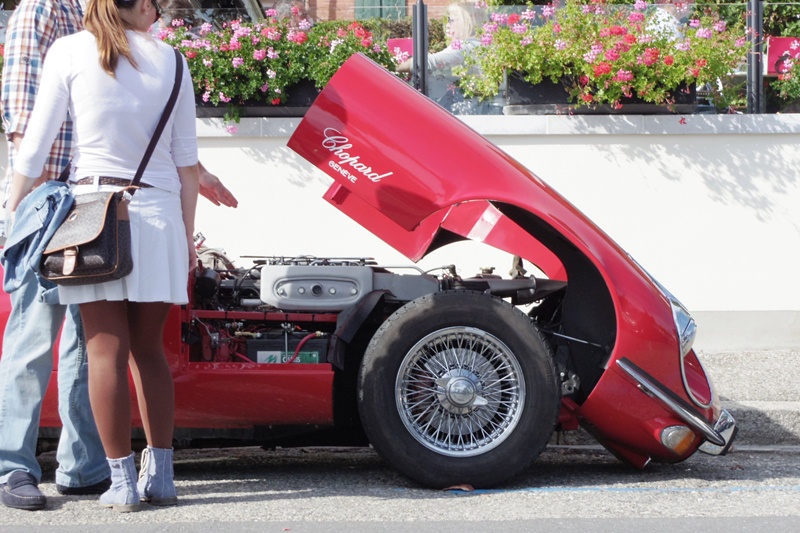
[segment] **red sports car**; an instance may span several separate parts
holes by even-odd
[[[436,487],[467,483],[480,488],[499,484],[528,466],[548,443],[554,431],[584,428],[621,460],[641,469],[650,461],[679,462],[698,451],[726,454],[736,434],[735,420],[723,409],[692,347],[696,325],[683,305],[583,214],[532,173],[447,112],[363,56],[353,56],[317,98],[289,141],[289,147],[334,179],[324,198],[413,261],[448,243],[471,238],[513,255],[514,271],[507,279],[487,271],[465,279],[453,266],[434,271],[393,268],[369,258],[262,257],[246,268],[237,267],[211,249],[201,249],[202,264],[191,282],[191,304],[173,309],[164,341],[176,384],[176,446],[265,445],[371,445],[394,467],[420,484]],[[42,418],[42,443],[54,438],[59,428],[55,390],[49,390]],[[545,275],[526,275],[529,264]],[[0,312],[9,312],[6,298]]]

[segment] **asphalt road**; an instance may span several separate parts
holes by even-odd
[[[144,507],[141,512],[121,514],[99,507],[95,497],[59,497],[53,484],[54,454],[40,456],[45,472],[42,488],[48,496],[47,510],[34,512],[18,511],[0,507],[0,533],[21,531],[75,533],[152,531],[175,532],[219,531],[232,532],[350,532],[357,531],[436,533],[483,531],[515,532],[548,531],[625,531],[648,532],[701,531],[705,533],[751,531],[800,532],[800,448],[739,448],[724,458],[698,454],[678,465],[651,465],[643,472],[631,470],[598,447],[551,447],[521,476],[498,490],[425,490],[399,475],[369,449],[312,448],[266,451],[256,448],[177,451],[175,468],[181,505],[169,508]]]

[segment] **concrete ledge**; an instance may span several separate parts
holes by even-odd
[[[457,116],[463,122],[485,136],[578,135],[707,135],[713,134],[738,135],[768,134],[773,135],[795,135],[800,133],[800,114],[760,115],[543,115],[489,116],[473,115]],[[243,117],[236,126],[236,132],[232,134],[228,127],[235,125],[220,118],[197,118],[197,137],[290,137],[303,117]]]
[[[800,345],[800,310],[775,311],[762,310],[758,311],[723,311],[690,311],[698,326],[698,330],[695,347],[702,350],[711,352],[745,350],[794,348]]]

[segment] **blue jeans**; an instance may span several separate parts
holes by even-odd
[[[56,472],[56,484],[78,488],[96,483],[110,476],[104,452],[91,411],[88,392],[88,365],[78,306],[49,305],[40,301],[41,288],[34,272],[28,271],[20,288],[10,294],[12,310],[6,325],[0,362],[0,471],[0,482],[6,482],[9,475],[18,470],[30,472],[37,480],[41,480],[41,468],[36,459],[36,451],[42,402],[53,370],[53,349],[60,327],[64,323],[59,350],[58,381],[58,402],[62,428],[57,454],[59,466]]]

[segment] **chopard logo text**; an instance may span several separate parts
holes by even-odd
[[[361,155],[353,155],[348,151],[353,147],[348,138],[344,136],[337,130],[333,128],[326,128],[323,133],[325,137],[322,142],[322,146],[333,154],[338,158],[338,162],[333,160],[329,161],[329,166],[351,182],[355,183],[358,179],[358,174],[362,175],[373,182],[379,182],[383,179],[391,176],[394,172],[389,172],[381,174],[373,170],[371,166],[365,164],[360,161]]]

